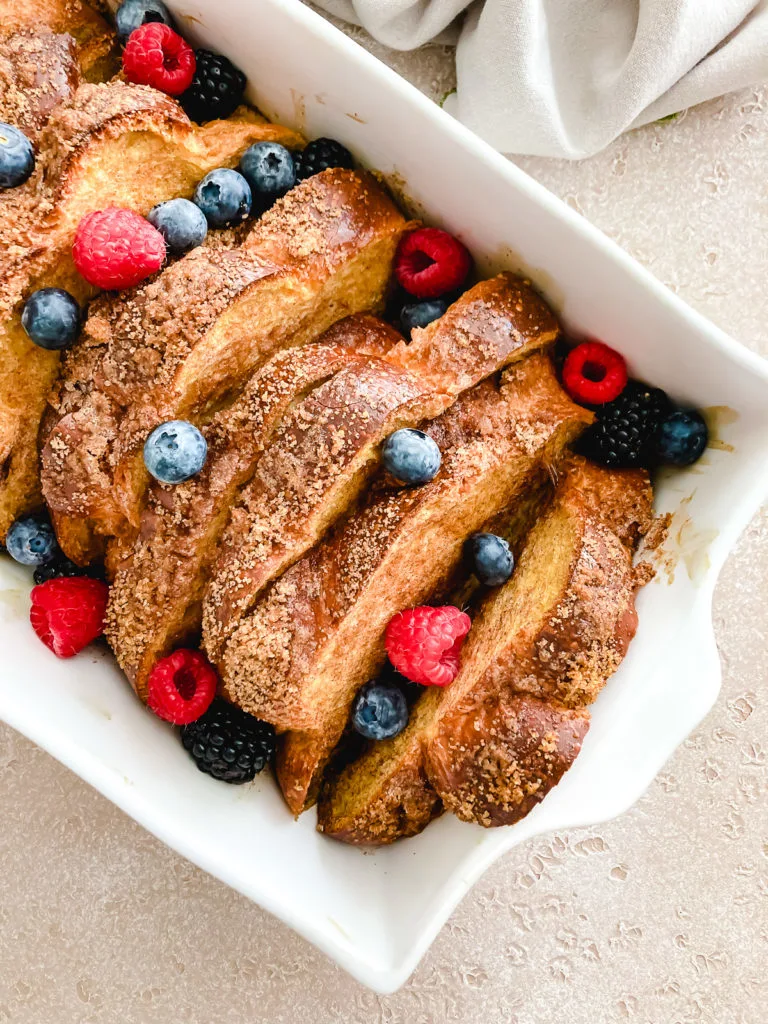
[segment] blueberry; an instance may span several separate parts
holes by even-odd
[[[189,479],[201,471],[205,463],[207,454],[207,443],[201,432],[191,423],[181,420],[165,422],[154,429],[147,439],[144,446],[144,462],[149,473],[160,482],[170,484],[177,484]]]
[[[28,138],[18,129],[6,123],[0,122],[0,189],[12,188],[23,184],[30,176],[34,168],[35,161],[33,148]]]
[[[231,169],[219,168],[208,173],[197,186],[194,196],[194,202],[202,211],[211,227],[220,227],[244,220],[251,211],[252,197],[250,187],[243,175]]]
[[[514,560],[508,543],[502,538],[492,533],[476,533],[470,538],[469,546],[475,574],[482,584],[489,586],[499,586],[510,578],[513,570]]]
[[[690,465],[700,458],[707,446],[709,434],[705,421],[698,411],[692,410],[677,410],[667,417],[659,426],[656,437],[656,445],[658,456],[662,462],[681,467]]]
[[[354,703],[352,720],[355,730],[368,739],[381,740],[392,738],[400,733],[408,723],[409,713],[405,696],[399,688],[389,683],[374,681],[363,686]]]
[[[145,24],[153,22],[160,22],[172,27],[173,23],[170,13],[162,0],[124,0],[115,15],[115,20],[118,37],[121,43],[125,43],[133,31]]]
[[[239,170],[246,179],[251,189],[256,205],[265,208],[279,197],[287,193],[295,184],[297,179],[293,156],[288,149],[277,143],[265,141],[253,145],[248,148],[240,161]]]
[[[403,306],[400,315],[400,321],[403,332],[410,339],[412,329],[425,327],[430,323],[442,316],[448,308],[448,303],[444,298],[410,303]]]
[[[49,350],[58,350],[67,348],[75,341],[79,333],[82,317],[80,306],[71,294],[61,288],[43,288],[33,293],[24,305],[21,318],[22,324],[29,338],[39,347]]]
[[[25,565],[40,566],[54,558],[58,550],[53,528],[47,519],[38,515],[29,515],[16,520],[8,530],[6,537],[6,546],[8,553],[18,562]]]
[[[409,485],[425,484],[434,478],[441,466],[441,455],[439,447],[431,437],[419,430],[411,428],[403,428],[392,433],[385,440],[382,449],[382,461],[385,469],[401,483]]]
[[[148,220],[162,235],[169,250],[179,252],[194,248],[202,244],[207,235],[208,223],[202,210],[192,201],[182,198],[177,198],[160,203],[152,208],[147,216]]]

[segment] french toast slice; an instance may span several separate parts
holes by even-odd
[[[117,82],[106,85],[82,84],[69,104],[57,105],[39,136],[36,170],[26,184],[0,193],[0,218],[7,227],[0,238],[0,507],[0,537],[19,514],[40,503],[37,450],[37,435],[46,399],[59,369],[59,355],[33,345],[22,329],[19,316],[22,300],[38,287],[63,286],[82,302],[94,292],[74,270],[70,251],[76,227],[86,213],[111,205],[130,207],[144,213],[163,198],[191,194],[198,180],[212,167],[234,164],[247,146],[262,139],[273,139],[291,146],[299,145],[299,137],[286,129],[263,123],[246,111],[228,121],[194,127],[177,104],[154,89]]]
[[[175,487],[153,483],[136,541],[120,561],[111,586],[105,633],[121,666],[141,698],[145,700],[148,675],[157,660],[199,630],[205,575],[239,489],[247,482],[271,440],[282,418],[304,398],[345,366],[364,359],[383,356],[401,338],[391,327],[369,315],[356,315],[336,323],[316,342],[299,349],[279,352],[256,373],[238,400],[215,416],[203,430],[208,444],[207,462],[199,475]]]
[[[586,708],[619,665],[636,628],[635,590],[644,577],[632,568],[632,550],[651,522],[652,494],[647,474],[641,471],[606,470],[569,455],[552,506],[533,527],[511,581],[489,594],[480,606],[462,651],[460,672],[449,688],[430,688],[419,698],[407,727],[396,739],[377,744],[327,784],[319,803],[319,829],[330,835],[350,843],[382,843],[420,831],[430,819],[424,808],[441,804],[461,818],[489,826],[512,823],[526,814],[557,783],[577,755],[589,724]]]
[[[319,789],[317,830],[339,841],[354,845],[379,846],[419,834],[435,818],[443,813],[443,804],[426,776],[421,735],[428,728],[434,714],[435,691],[428,691],[412,708],[407,728],[394,738],[371,744],[362,756],[320,786],[320,779],[313,780],[313,789]],[[290,746],[278,749],[277,774],[289,807],[295,814],[301,813],[317,796],[311,788],[307,794],[302,780],[307,768],[297,772],[296,766],[307,762],[315,772],[322,769],[309,733],[291,733],[285,738]],[[292,797],[291,778],[294,774],[299,784],[296,797]]]
[[[55,107],[71,100],[81,81],[81,72],[74,38],[65,34],[56,34],[44,28],[5,32],[0,28],[0,121],[13,125],[23,131],[33,144],[37,143],[41,131]]]
[[[437,717],[439,694],[432,689],[415,704],[408,728],[394,739],[376,744],[323,788],[318,804],[318,830],[332,838],[352,845],[379,846],[418,834],[445,809],[486,826],[511,824],[523,817],[558,783],[578,754],[590,723],[587,709],[567,709],[523,695],[503,693],[476,706],[457,721],[456,742],[464,745],[459,758],[451,748],[449,785],[440,787],[446,798],[445,805],[427,774],[423,743]],[[435,774],[441,770],[440,747],[436,745],[430,767]]]
[[[442,317],[391,351],[386,359],[344,371],[305,401],[283,425],[232,515],[206,596],[204,612],[204,641],[210,658],[220,662],[225,644],[265,586],[305,553],[354,502],[379,465],[379,445],[390,432],[440,415],[464,390],[555,339],[559,330],[554,314],[526,282],[509,274],[503,274],[470,288]]]
[[[99,551],[100,538],[136,535],[148,479],[141,453],[145,437],[159,423],[177,417],[204,417],[240,389],[261,363],[281,348],[306,344],[346,315],[381,306],[390,277],[392,258],[406,221],[369,174],[330,169],[299,184],[247,230],[234,248],[214,244],[196,249],[134,292],[100,298],[94,305],[81,340],[67,360],[55,404],[59,419],[48,433],[43,450],[43,486],[63,550],[76,561],[86,561]],[[72,530],[63,517],[75,519]]]
[[[58,35],[69,35],[76,45],[77,60],[87,81],[104,82],[119,70],[116,34],[114,30],[94,7],[80,0],[0,0],[0,33],[27,31],[36,32],[46,29]]]
[[[402,608],[423,603],[443,587],[461,560],[465,539],[501,509],[513,506],[542,466],[555,465],[563,449],[591,420],[591,414],[572,403],[560,388],[548,356],[540,352],[506,370],[501,387],[487,380],[460,397],[440,418],[425,427],[444,453],[442,468],[433,481],[419,488],[395,488],[381,477],[366,502],[321,543],[269,587],[252,612],[242,620],[225,651],[221,672],[226,696],[252,713],[290,731],[282,742],[277,774],[289,806],[297,814],[314,794],[319,774],[343,732],[352,700],[360,686],[377,674],[385,659],[383,636],[389,619]]]

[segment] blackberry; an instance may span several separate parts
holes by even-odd
[[[192,83],[180,98],[180,103],[191,120],[200,123],[229,117],[242,101],[246,83],[246,77],[228,58],[205,49],[195,50],[196,68]]]
[[[36,568],[33,577],[34,583],[38,585],[56,578],[86,576],[92,575],[88,570],[77,565],[68,558],[61,551],[52,560]]]
[[[332,139],[323,137],[314,140],[308,144],[304,150],[295,156],[296,174],[297,180],[303,180],[330,168],[339,168],[354,169],[354,159],[351,153],[340,143]]]
[[[671,404],[665,392],[636,380],[630,380],[621,395],[613,401],[598,408],[596,421],[582,436],[580,450],[585,456],[602,465],[615,468],[651,468],[658,460],[655,449],[655,438],[661,422],[669,415]]]
[[[253,717],[234,705],[217,698],[205,713],[196,721],[184,726],[181,731],[181,740],[200,770],[219,780],[235,784],[251,781],[265,766],[272,756],[275,748],[275,734],[272,726]]]

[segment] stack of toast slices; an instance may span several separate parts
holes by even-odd
[[[411,225],[372,174],[332,168],[301,182],[257,220],[219,232],[133,290],[98,295],[75,271],[70,254],[74,232],[84,214],[115,204],[145,213],[160,200],[189,194],[211,168],[234,165],[251,143],[270,139],[297,150],[305,141],[243,106],[229,120],[192,125],[176,102],[152,89],[112,79],[115,38],[100,14],[76,0],[35,0],[28,19],[0,0],[0,119],[23,127],[36,146],[36,170],[24,186],[0,194],[6,232],[0,240],[0,536],[19,515],[47,504],[63,552],[80,565],[103,560],[111,584],[106,633],[118,661],[143,701],[154,664],[180,646],[200,645],[219,672],[222,695],[279,732],[277,777],[289,808],[297,815],[317,801],[320,831],[349,843],[380,844],[417,833],[443,809],[486,827],[515,822],[541,800],[574,761],[588,727],[590,704],[620,663],[636,628],[635,593],[648,574],[632,558],[651,522],[653,494],[646,472],[604,470],[573,454],[572,446],[594,417],[561,389],[553,357],[558,320],[529,283],[507,272],[469,287],[440,318],[405,340],[382,316],[390,291],[396,247]],[[350,710],[362,686],[387,670],[383,633],[399,610],[432,603],[458,603],[473,618],[458,676],[447,689],[425,688],[412,701],[409,725],[399,736],[364,747],[350,739]],[[20,326],[20,307],[32,290],[63,286],[89,307],[80,339],[63,357],[33,346]],[[189,419],[205,434],[209,452],[202,473],[168,487],[147,475],[142,456],[144,440],[160,422]],[[438,476],[422,487],[401,487],[381,467],[381,443],[402,427],[418,427],[436,440],[443,458]],[[482,588],[466,565],[466,541],[479,530],[504,535],[517,556],[516,571],[501,588]]]
[[[0,244],[0,477],[0,536],[20,513],[39,505],[41,498],[37,452],[38,435],[49,392],[58,377],[60,355],[34,346],[21,328],[20,314],[24,299],[41,287],[62,287],[82,303],[93,297],[94,291],[74,269],[71,252],[76,227],[85,214],[111,206],[127,207],[145,215],[153,205],[170,197],[191,195],[199,179],[215,167],[235,165],[249,144],[272,139],[296,149],[302,142],[294,132],[271,124],[245,107],[227,120],[194,126],[175,101],[153,89],[115,79],[106,83],[85,81],[78,56],[91,36],[85,12],[107,26],[89,7],[66,2],[53,24],[63,22],[75,36],[29,26],[0,35],[0,122],[35,125],[36,167],[26,184],[0,193],[0,218],[4,226]],[[27,7],[13,3],[13,11],[0,17],[0,25],[18,24],[17,9]],[[51,3],[31,4],[47,9]]]

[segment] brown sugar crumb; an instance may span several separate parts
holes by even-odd
[[[205,468],[195,478],[173,487],[154,484],[150,490],[137,541],[124,560],[112,588],[116,599],[132,607],[109,620],[108,636],[123,667],[132,675],[144,650],[161,638],[165,623],[183,618],[200,598],[207,566],[216,555],[216,547],[238,489],[247,483],[286,411],[346,365],[360,358],[364,350],[384,353],[398,336],[369,316],[359,315],[328,331],[323,340],[294,351],[279,352],[255,374],[237,401],[221,411],[203,429],[209,447]],[[132,603],[129,595],[141,586],[152,600]]]
[[[636,588],[641,588],[653,580],[656,574],[656,570],[652,564],[643,560],[634,567],[634,577]]]
[[[176,127],[189,126],[189,121],[176,103],[156,90],[142,86],[127,86],[119,81],[103,85],[82,84],[75,92],[71,103],[55,106],[47,122],[38,135],[36,167],[28,181],[17,188],[0,192],[0,219],[7,228],[0,237],[0,257],[5,271],[0,285],[0,312],[7,313],[20,299],[35,269],[43,267],[56,247],[50,245],[50,240],[62,227],[59,216],[68,192],[73,186],[67,169],[75,166],[78,153],[96,139],[115,137],[133,130],[171,131]]]
[[[300,184],[286,199],[278,201],[263,221],[252,222],[247,230],[211,234],[205,245],[165,268],[156,278],[120,297],[106,295],[94,302],[80,344],[65,359],[64,375],[52,403],[61,418],[48,434],[69,432],[72,419],[78,419],[78,444],[102,450],[103,476],[84,469],[83,490],[91,490],[100,530],[112,531],[122,518],[137,521],[145,485],[138,453],[146,433],[159,421],[193,413],[203,425],[219,405],[233,401],[254,369],[277,349],[311,334],[310,317],[330,317],[328,308],[317,309],[324,295],[333,313],[333,296],[346,282],[346,266],[367,253],[365,238],[370,234],[377,246],[394,245],[404,220],[381,193],[371,189],[367,177],[350,171],[335,171]],[[70,459],[48,466],[44,455],[44,486],[61,511],[67,511],[64,477],[68,471],[79,474],[74,445],[70,443]],[[358,292],[374,295],[387,265],[383,257],[363,273]],[[263,284],[265,298],[263,319],[248,307]],[[270,320],[270,305],[285,308],[288,319],[274,325]],[[333,435],[326,459],[347,443],[343,432]],[[123,482],[118,489],[109,486],[109,477]],[[348,253],[344,240],[348,231],[352,251]],[[297,259],[298,252],[309,254],[310,260]]]
[[[427,773],[443,803],[463,820],[476,822],[486,827],[512,823],[527,814],[559,780],[576,758],[588,726],[588,718],[582,710],[573,711],[527,696],[486,694],[469,707],[444,715],[439,707],[431,728],[433,737],[426,750]]]
[[[379,192],[372,179],[366,174],[358,174],[354,197],[349,194],[349,173],[335,169],[330,169],[303,182],[298,190],[293,190],[262,216],[247,243],[268,252],[272,246],[292,259],[301,259],[324,254],[328,247],[329,232],[334,231],[336,245],[348,243],[358,245],[365,237],[372,236],[377,226],[381,201]],[[350,209],[354,205],[355,217],[350,219]]]
[[[658,550],[666,540],[672,523],[672,513],[665,513],[654,517],[648,530],[644,538],[643,550],[653,552]]]
[[[30,29],[0,35],[0,120],[18,126],[34,144],[55,106],[71,97],[80,82],[80,72],[75,41],[68,35],[54,33],[43,27],[34,30]]]

